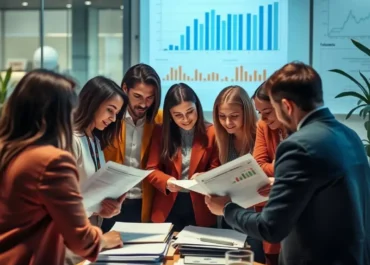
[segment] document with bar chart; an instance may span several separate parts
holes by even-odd
[[[277,69],[287,62],[287,47],[288,7],[287,0],[260,0],[256,1],[246,0],[190,0],[186,1],[172,0],[150,0],[149,25],[150,39],[149,62],[158,72],[162,80],[164,90],[174,83],[186,82],[198,93],[199,98],[207,98],[207,101],[202,101],[204,110],[211,110],[213,106],[213,100],[222,89],[229,85],[239,85],[245,88],[250,94]]]

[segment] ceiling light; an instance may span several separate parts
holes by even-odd
[[[28,6],[28,2],[23,2],[22,5],[23,6],[25,7]]]
[[[120,9],[123,10],[124,8],[123,4],[122,6],[121,4]]]
[[[89,6],[90,4],[91,6],[91,1],[85,1],[85,5]]]
[[[72,4],[68,4],[67,3],[66,8],[71,8],[72,6]]]

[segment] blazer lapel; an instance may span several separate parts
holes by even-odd
[[[198,173],[196,171],[200,161],[205,151],[205,149],[201,144],[201,140],[195,134],[194,137],[191,154],[190,162],[189,175],[189,179],[190,179],[194,173]]]
[[[179,179],[181,178],[182,170],[182,155],[181,148],[179,148],[177,152],[177,154],[174,160],[174,166],[176,170],[178,178]]]
[[[124,121],[122,121],[121,130],[121,138],[119,142],[118,140],[119,145],[118,147],[122,156],[122,164],[124,163],[125,157],[125,148],[126,132],[126,122]]]
[[[146,122],[145,122],[143,130],[142,142],[141,147],[141,161],[142,161],[148,147],[151,139],[152,135],[151,135],[153,131],[154,124]]]

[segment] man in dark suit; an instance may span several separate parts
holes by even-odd
[[[370,265],[370,168],[362,142],[354,131],[337,121],[328,108],[323,107],[322,79],[314,69],[301,63],[289,63],[273,74],[265,84],[278,118],[286,127],[294,133],[281,143],[277,150],[275,164],[275,180],[270,193],[268,202],[261,213],[255,213],[230,202],[230,197],[207,197],[206,202],[213,214],[224,215],[227,222],[235,229],[240,230],[252,237],[273,243],[282,242],[282,250],[279,264],[290,265]]]

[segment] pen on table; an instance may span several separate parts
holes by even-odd
[[[200,238],[200,241],[204,242],[217,244],[224,245],[232,246],[235,244],[232,242],[228,241],[224,241],[215,239],[207,238]]]

